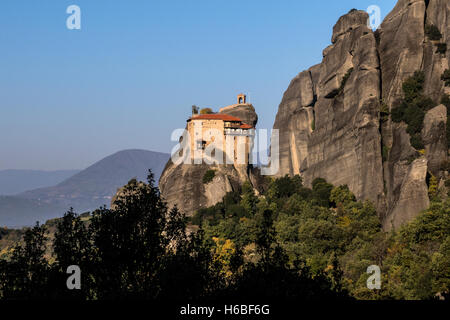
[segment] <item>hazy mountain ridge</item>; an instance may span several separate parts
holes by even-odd
[[[143,150],[124,150],[109,156],[97,162],[91,166],[54,186],[27,191],[14,196],[0,197],[0,225],[15,226],[30,225],[39,220],[41,223],[48,219],[60,216],[72,206],[76,212],[90,211],[104,205],[109,206],[112,198],[116,191],[131,179],[146,180],[149,168],[153,170],[157,182],[165,164],[169,158],[169,154]]]
[[[31,226],[37,221],[43,223],[47,220],[58,216],[62,216],[66,210],[65,208],[43,203],[36,200],[26,199],[15,196],[0,196],[0,227],[6,226],[10,228],[16,228],[24,226]]]
[[[7,195],[9,196],[14,195],[33,189],[48,187],[53,186],[60,183],[66,179],[80,172],[82,170],[59,170],[55,171],[33,170],[0,170],[0,195]]]

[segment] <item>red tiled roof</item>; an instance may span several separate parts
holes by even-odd
[[[242,120],[236,117],[224,114],[205,114],[203,115],[196,115],[191,117],[188,121],[193,120],[219,120],[235,122],[242,122]]]
[[[242,129],[251,129],[254,127],[248,124],[244,123],[239,127]]]

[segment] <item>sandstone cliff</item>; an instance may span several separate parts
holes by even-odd
[[[291,174],[301,174],[308,185],[314,178],[321,177],[336,185],[347,184],[359,199],[368,199],[374,202],[382,218],[385,229],[396,227],[412,218],[429,205],[427,180],[432,174],[442,181],[447,175],[441,165],[447,158],[446,124],[447,120],[446,106],[439,104],[441,97],[450,91],[440,77],[449,66],[450,48],[450,0],[399,0],[392,12],[387,16],[378,30],[374,32],[367,27],[368,13],[354,10],[339,19],[333,29],[332,44],[324,50],[322,63],[302,72],[292,80],[282,99],[274,125],[280,132],[280,175]],[[419,152],[411,146],[405,123],[396,123],[381,116],[380,112],[384,106],[391,112],[403,95],[402,84],[416,71],[422,71],[425,76],[424,94],[435,102],[436,107],[428,111],[423,122],[422,137],[425,151]],[[425,31],[428,25],[436,25],[443,37],[440,41],[430,40]],[[448,45],[445,53],[436,50],[437,42]]]

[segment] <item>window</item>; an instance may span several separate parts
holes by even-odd
[[[206,146],[206,141],[198,140],[197,141],[197,150],[205,150]]]

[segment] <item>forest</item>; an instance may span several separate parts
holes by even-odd
[[[187,217],[175,207],[169,209],[161,196],[150,171],[147,183],[131,180],[114,202],[112,209],[100,208],[90,214],[79,215],[70,210],[62,218],[43,225],[37,224],[25,231],[21,240],[0,255],[0,300],[30,299],[85,300],[137,299],[182,301],[211,300],[245,297],[296,300],[419,300],[448,299],[450,284],[450,219],[449,200],[440,199],[430,183],[431,207],[401,229],[387,233],[383,231],[374,206],[369,202],[357,201],[347,186],[334,186],[321,179],[314,180],[311,189],[304,186],[300,176],[275,178],[267,178],[264,192],[257,194],[247,181],[240,190],[228,193],[216,206],[199,210],[193,217]],[[81,274],[81,290],[69,290],[66,285],[67,268],[72,265],[80,266]],[[372,264],[381,268],[381,290],[370,290],[367,286],[367,269]]]

